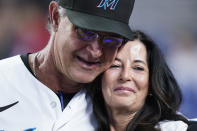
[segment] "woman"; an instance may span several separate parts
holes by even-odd
[[[110,68],[98,77],[94,82],[90,84],[88,89],[93,101],[93,108],[98,124],[98,131],[156,131],[160,130],[165,131],[183,131],[187,130],[187,119],[176,113],[181,103],[182,99],[181,92],[179,87],[173,75],[167,65],[159,49],[156,45],[148,36],[143,33],[139,31],[135,31],[134,36],[135,40],[127,42],[127,44],[120,49],[114,62]]]

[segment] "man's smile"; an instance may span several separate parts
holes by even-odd
[[[90,61],[86,60],[83,58],[79,56],[76,57],[79,62],[80,65],[84,68],[89,70],[93,69],[100,64],[100,62],[94,61]]]

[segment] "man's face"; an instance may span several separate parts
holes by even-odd
[[[74,82],[81,83],[87,83],[93,81],[98,75],[109,67],[113,61],[116,55],[118,48],[112,48],[109,46],[103,46],[101,42],[102,41],[97,40],[91,41],[85,41],[78,36],[75,26],[71,23],[67,17],[63,17],[61,18],[60,19],[59,24],[56,31],[55,32],[54,47],[54,51],[55,63],[59,71],[64,74],[65,78],[70,80]],[[105,34],[106,36],[106,33],[102,33],[100,34]]]

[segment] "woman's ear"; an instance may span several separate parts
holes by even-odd
[[[49,6],[49,11],[50,21],[54,32],[56,32],[57,31],[60,19],[59,11],[58,10],[59,6],[57,2],[53,1],[52,1]]]

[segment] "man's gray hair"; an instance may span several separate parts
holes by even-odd
[[[67,16],[66,13],[66,9],[60,6],[59,6],[58,10],[60,18],[62,17],[66,17]],[[48,14],[48,25],[47,23],[46,27],[50,34],[52,34],[50,33],[54,30],[52,28],[50,16]]]

